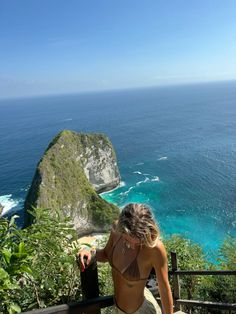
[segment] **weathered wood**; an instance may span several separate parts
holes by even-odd
[[[213,308],[223,310],[236,310],[236,303],[224,303],[214,302],[204,301],[190,300],[180,299],[175,301],[181,305],[185,305],[190,307]]]
[[[61,304],[63,305],[52,306],[47,308],[42,309],[38,309],[30,311],[24,312],[26,314],[58,314],[69,314],[69,305],[65,304]]]
[[[113,296],[104,296],[106,297],[101,297],[88,300],[85,300],[71,304],[67,305],[66,304],[55,306],[50,307],[45,309],[33,310],[34,311],[23,312],[26,314],[72,314],[91,313],[95,312],[87,312],[88,308],[89,310],[93,309],[92,306],[98,304],[99,308],[103,308],[111,306],[114,304]],[[236,303],[231,304],[226,303],[222,303],[203,301],[189,300],[179,299],[175,301],[180,305],[184,305],[190,307],[212,308],[226,310],[236,310]],[[159,297],[156,297],[157,302],[161,305],[161,301]]]
[[[65,304],[56,306],[49,307],[47,308],[24,312],[26,314],[50,314],[54,313],[63,314],[72,314],[87,313],[87,311],[92,309],[92,313],[96,313],[93,309],[98,307],[99,308],[105,308],[113,305],[114,304],[114,300],[113,296],[104,296],[106,297],[101,297],[85,300],[82,301],[69,304]]]
[[[177,269],[178,271],[177,256],[175,252],[171,252],[171,263],[173,275],[173,293],[174,309],[178,311],[179,310],[181,310],[181,308],[180,304],[175,301],[178,299],[180,299],[180,288],[179,277],[176,273]]]
[[[98,280],[97,263],[95,260],[94,262],[89,265],[84,271],[83,273],[81,270],[81,286],[84,300],[85,299],[97,298],[99,295],[99,284]]]
[[[89,264],[89,266],[82,272],[81,270],[81,285],[83,297],[85,299],[90,299],[99,297],[99,285],[98,278],[97,263],[95,259],[93,262]],[[93,305],[91,309],[85,310],[87,311],[83,313],[94,314],[100,314],[101,312],[99,306],[95,305]]]
[[[103,296],[105,297],[101,297],[85,300],[72,304],[70,304],[70,310],[69,314],[79,314],[86,313],[90,314],[96,313],[97,310],[103,308],[109,307],[113,305],[114,304],[114,300],[113,296]]]
[[[174,271],[172,270],[168,272],[170,273],[168,274],[173,275],[175,274],[180,275],[214,275],[236,275],[236,270],[203,270],[199,270],[193,271],[195,270],[176,270]]]

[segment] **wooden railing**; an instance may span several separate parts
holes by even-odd
[[[171,262],[172,268],[170,272],[169,270],[169,275],[173,275],[173,292],[174,306],[175,310],[181,310],[181,305],[184,305],[188,307],[194,307],[209,308],[223,310],[236,310],[236,286],[235,289],[235,303],[226,303],[214,302],[194,300],[189,300],[181,299],[181,290],[179,276],[189,275],[191,276],[202,275],[206,276],[211,275],[215,275],[219,276],[226,275],[236,275],[236,270],[214,270],[216,271],[210,270],[198,270],[194,271],[186,270],[178,270],[177,257],[176,253],[171,252]]]
[[[81,283],[83,296],[84,300],[82,301],[70,304],[65,304],[51,307],[44,309],[30,311],[24,313],[29,314],[56,314],[54,313],[63,314],[100,314],[102,308],[111,307],[114,303],[113,296],[107,296],[99,297],[99,285],[98,280],[97,265],[93,264],[88,267],[85,272],[81,272]],[[171,269],[168,274],[173,277],[173,291],[174,307],[175,311],[181,310],[181,306],[191,307],[209,308],[223,310],[229,310],[229,313],[236,313],[236,303],[224,303],[181,299],[181,289],[179,277],[181,276],[188,275],[192,276],[199,275],[236,275],[236,270],[226,271],[220,270],[216,271],[204,270],[200,271],[178,270],[177,259],[176,253],[172,252],[171,255]],[[158,303],[161,305],[161,301],[159,297],[157,288],[149,288],[156,298]]]

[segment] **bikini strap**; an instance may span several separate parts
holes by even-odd
[[[119,237],[117,237],[116,241],[113,242],[111,252],[109,255],[109,262],[112,267],[113,267],[113,253],[116,245],[121,238],[122,237],[122,233]],[[114,238],[114,235],[113,236]]]

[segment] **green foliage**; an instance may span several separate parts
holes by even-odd
[[[219,255],[218,264],[213,264],[207,261],[200,246],[191,242],[191,241],[175,235],[164,241],[169,255],[169,264],[170,262],[170,252],[173,251],[177,253],[178,268],[182,270],[204,270],[208,269],[215,270],[219,269],[232,270],[236,270],[236,237],[227,237],[219,251]],[[181,298],[201,300],[216,302],[235,303],[235,298],[236,276],[217,276],[180,276],[181,292]],[[217,310],[212,310],[211,313],[221,313]]]
[[[170,252],[176,252],[178,264],[178,268],[182,270],[199,270],[206,269],[207,265],[202,249],[199,245],[193,243],[189,240],[177,235],[174,235],[168,239],[164,241],[168,254],[169,268],[171,267],[170,263],[171,259],[170,256]],[[181,297],[191,299],[198,298],[198,289],[201,285],[202,281],[202,277],[198,276],[184,276],[180,277],[181,289]]]
[[[0,222],[0,233],[1,237],[0,246],[0,313],[17,313],[21,311],[36,308],[40,308],[72,301],[77,300],[81,297],[79,272],[75,260],[75,256],[79,248],[75,231],[68,219],[64,218],[58,213],[52,218],[49,211],[37,208],[32,214],[34,217],[34,224],[23,230],[17,230],[14,223],[14,218],[9,222],[1,217]]]
[[[202,298],[206,300],[222,302],[229,303],[235,303],[236,280],[236,276],[224,276],[215,276],[205,277],[203,281],[202,285],[200,289],[200,294]],[[218,265],[212,265],[212,269],[231,270],[236,270],[236,237],[228,236],[223,243],[219,251]]]
[[[32,214],[34,218],[34,224],[23,230],[18,230],[15,225],[15,216],[9,221],[0,217],[0,313],[6,313],[13,314],[36,308],[42,308],[74,301],[81,299],[80,280],[80,273],[76,264],[75,256],[80,247],[77,243],[77,237],[69,219],[63,217],[58,212],[52,217],[49,210],[37,208]],[[179,236],[173,236],[164,241],[168,254],[172,251],[177,252],[178,266],[181,270],[212,269],[235,269],[236,239],[232,237],[227,238],[220,249],[220,256],[217,266],[207,262],[200,246]],[[223,302],[235,302],[235,289],[236,283],[235,276],[181,276],[181,297],[185,298]],[[108,295],[113,294],[113,283],[109,264],[98,263],[99,285],[101,295]],[[107,237],[98,245],[102,247],[106,244]],[[109,313],[110,309],[106,309],[104,313]]]
[[[20,284],[21,276],[24,275],[33,273],[30,267],[31,258],[28,252],[25,247],[25,244],[22,240],[21,236],[20,231],[18,231],[15,225],[15,220],[18,216],[14,216],[9,220],[2,218],[0,220],[0,286],[0,312],[7,312],[11,314],[18,313],[21,311],[20,305],[20,300],[16,300],[16,295],[20,288]]]
[[[98,270],[99,288],[100,294],[105,296],[106,295],[113,295],[114,291],[113,286],[112,274],[110,265],[108,264],[110,263],[98,263]],[[103,238],[103,239],[99,241],[97,246],[101,248],[103,248],[107,242],[108,240],[108,235]]]
[[[220,249],[220,256],[219,261],[221,268],[222,269],[235,270],[236,268],[236,237],[230,236],[228,236],[223,243],[223,244]]]
[[[79,214],[80,217],[88,217],[94,226],[101,228],[101,226],[105,229],[118,217],[119,211],[118,207],[107,202],[100,197],[94,190],[84,172],[84,168],[90,158],[101,159],[100,152],[109,147],[115,163],[115,153],[110,142],[106,136],[101,134],[80,134],[72,131],[64,130],[56,136],[47,149],[43,157],[40,161],[37,167],[33,182],[26,198],[25,205],[26,210],[32,210],[32,206],[46,208],[50,208],[52,216],[57,209],[61,210],[65,215],[73,218]],[[31,223],[33,217],[27,217],[28,221],[27,226]]]
[[[112,204],[111,204],[104,200],[99,196],[95,195],[95,193],[91,195],[90,201],[90,205],[89,207],[92,214],[93,219],[99,227],[105,229],[104,226],[106,227],[111,225],[117,218],[117,207]]]

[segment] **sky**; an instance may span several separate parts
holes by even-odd
[[[236,0],[92,0],[0,0],[0,98],[17,97],[37,95],[58,94],[141,87],[236,79]]]

